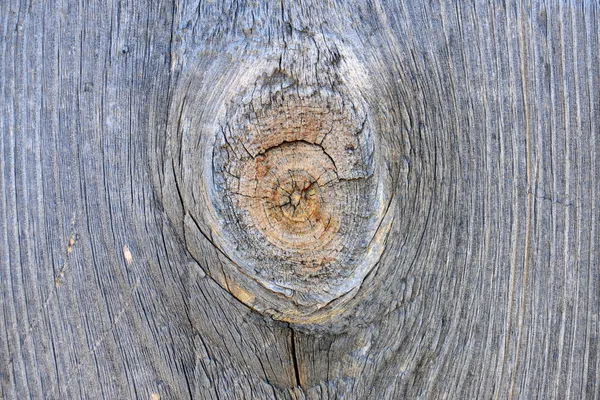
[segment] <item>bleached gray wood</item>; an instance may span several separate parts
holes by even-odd
[[[540,398],[600,398],[600,251],[600,163],[600,16],[597,2],[541,2],[285,1],[63,1],[7,0],[0,3],[0,399],[119,398],[203,399]],[[183,109],[182,84],[227,74],[245,61],[244,51],[255,49],[268,60],[300,36],[326,37],[354,50],[378,88],[364,96],[380,100],[380,109],[372,118],[389,128],[384,135],[394,176],[395,216],[379,267],[366,277],[346,314],[326,326],[292,326],[258,314],[221,288],[224,260],[182,208],[177,191],[168,191],[179,171],[166,151],[176,111]],[[225,84],[214,81],[215,96]]]

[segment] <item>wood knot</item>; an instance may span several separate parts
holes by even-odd
[[[380,110],[380,99],[368,72],[352,49],[328,43],[318,43],[303,35],[296,44],[280,51],[269,50],[274,57],[267,57],[264,52],[251,52],[240,58],[231,58],[224,54],[211,63],[190,69],[178,82],[169,119],[162,179],[157,180],[166,212],[190,254],[214,281],[246,305],[275,319],[313,328],[335,329],[348,321],[358,303],[372,292],[365,279],[377,267],[386,244],[394,212],[392,182],[397,173],[391,169],[394,145],[389,142],[392,119]],[[332,48],[338,56],[333,60],[328,55]]]
[[[244,273],[250,276],[275,298],[279,318],[287,320],[302,319],[357,288],[366,274],[376,263],[383,247],[380,231],[386,199],[383,193],[375,140],[369,121],[368,108],[358,99],[350,99],[347,94],[324,88],[284,84],[286,76],[279,72],[262,78],[230,102],[215,138],[211,159],[211,176],[206,180],[216,216],[214,231],[222,249]],[[253,299],[265,297],[259,293]]]

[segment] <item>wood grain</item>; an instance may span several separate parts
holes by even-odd
[[[304,399],[491,398],[600,399],[599,314],[600,307],[599,226],[600,15],[597,2],[520,2],[302,1],[50,1],[6,0],[0,4],[0,398]],[[331,87],[337,82],[355,83],[351,98],[361,98],[373,128],[374,146],[393,214],[382,252],[346,303],[333,313],[309,322],[287,323],[266,311],[246,306],[259,289],[238,279],[228,249],[216,246],[210,221],[202,218],[211,199],[202,198],[205,167],[199,139],[221,121],[223,98],[234,98],[278,62],[308,86]],[[328,56],[336,67],[324,68]],[[361,87],[361,75],[371,83]]]

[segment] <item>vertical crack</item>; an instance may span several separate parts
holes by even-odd
[[[295,382],[296,380],[295,386],[303,387],[302,386],[302,382],[300,376],[299,366],[297,357],[296,346],[295,332],[293,328],[290,328],[291,336],[291,354],[293,362],[294,371],[295,377]]]

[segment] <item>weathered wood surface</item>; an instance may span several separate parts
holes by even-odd
[[[378,1],[370,2],[272,1],[67,1],[5,0],[0,5],[0,399],[102,398],[205,399],[276,398],[314,399],[431,398],[600,398],[599,318],[600,300],[600,160],[600,16],[597,2],[446,2]],[[205,199],[193,198],[204,158],[191,152],[176,154],[173,149],[193,149],[222,114],[212,104],[234,94],[242,76],[269,74],[276,59],[306,84],[313,84],[320,72],[324,87],[350,81],[341,72],[363,68],[372,88],[361,90],[389,176],[385,181],[393,202],[393,220],[381,257],[344,306],[323,321],[289,324],[274,312],[262,314],[237,285],[226,260],[230,249],[215,246],[200,216]],[[330,56],[331,72],[321,65]],[[330,43],[329,55],[321,52]]]

